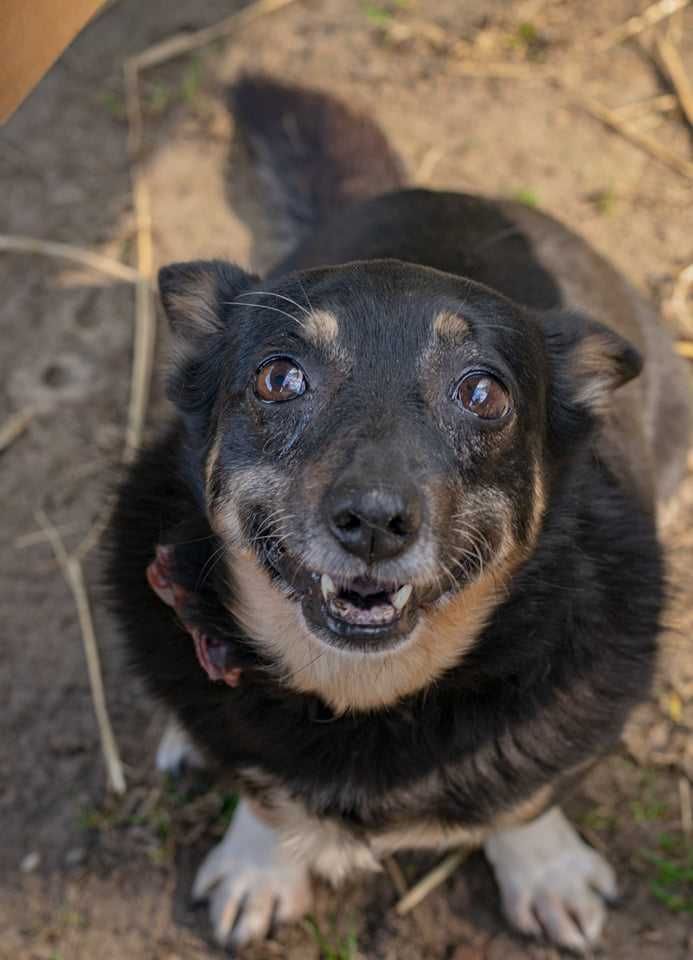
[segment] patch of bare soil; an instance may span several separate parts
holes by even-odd
[[[110,715],[126,765],[128,793],[118,800],[105,794],[105,778],[73,601],[49,546],[37,531],[36,509],[43,505],[72,548],[87,531],[120,467],[131,368],[133,289],[89,271],[33,254],[1,254],[0,425],[15,412],[31,410],[27,426],[2,454],[2,597],[0,787],[0,959],[13,960],[191,960],[211,955],[206,917],[188,905],[193,868],[229,818],[233,799],[216,781],[190,777],[177,784],[160,781],[151,762],[163,719],[125,671],[90,553],[85,563],[102,651]],[[301,1],[147,74],[144,79],[144,172],[151,194],[155,261],[222,255],[263,269],[278,252],[242,157],[233,147],[224,87],[245,66],[328,88],[375,114],[400,151],[415,183],[513,196],[552,212],[580,232],[661,303],[666,303],[683,268],[693,261],[693,183],[590,114],[576,99],[588,96],[680,158],[691,159],[690,137],[669,87],[649,56],[650,32],[599,53],[594,41],[648,6],[640,0],[596,4],[578,0],[360,2]],[[72,243],[133,263],[135,238],[122,73],[123,59],[174,33],[215,23],[239,5],[228,0],[120,0],[108,6],[61,59],[0,135],[1,231]],[[630,725],[621,751],[593,772],[570,809],[589,841],[606,852],[620,873],[624,901],[610,916],[603,952],[615,960],[681,960],[693,956],[690,786],[693,775],[693,587],[693,473],[667,525],[676,593],[657,692]],[[557,957],[556,950],[513,937],[500,916],[492,877],[482,858],[478,854],[404,919],[392,910],[398,897],[387,873],[354,881],[339,896],[320,888],[315,925],[281,931],[275,941],[248,950],[248,957],[486,960]],[[688,65],[693,62],[693,10],[689,8],[662,25]],[[690,305],[666,312],[682,337],[693,335]],[[410,884],[434,861],[402,857],[401,866]],[[150,408],[150,429],[167,414],[158,381]]]

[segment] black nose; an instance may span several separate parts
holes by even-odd
[[[325,504],[326,520],[333,535],[345,549],[369,562],[391,558],[400,554],[414,541],[421,525],[421,510],[419,498],[414,492],[407,493],[385,488],[356,488],[350,486],[335,489],[329,495]]]

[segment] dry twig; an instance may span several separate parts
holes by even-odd
[[[691,784],[687,777],[681,776],[678,781],[682,830],[688,837],[693,831],[693,809],[691,797]]]
[[[123,794],[126,788],[125,779],[117,745],[109,718],[103,682],[99,654],[81,561],[73,555],[68,554],[60,534],[41,508],[36,515],[37,519],[52,547],[55,556],[73,595],[77,611],[87,665],[91,695],[98,726],[102,750],[110,787],[118,794]]]
[[[492,79],[519,79],[540,81],[544,82],[555,75],[555,70],[534,64],[494,61],[485,62],[480,60],[461,59],[453,62],[450,66],[450,73]]]
[[[400,898],[404,897],[408,893],[408,888],[404,874],[399,864],[394,856],[387,856],[383,862],[384,866],[397,893]]]
[[[656,40],[656,50],[663,69],[675,92],[682,111],[691,130],[693,130],[693,90],[677,48],[667,38],[661,37]]]
[[[672,94],[660,94],[629,102],[614,108],[616,113],[622,118],[629,121],[633,118],[655,112],[661,112],[666,113],[676,109],[678,102],[677,97]]]
[[[231,15],[218,23],[194,32],[178,34],[154,45],[132,58],[136,69],[141,70],[155,66],[202,47],[257,19],[286,7],[297,0],[256,0],[258,1]]]
[[[633,129],[623,121],[617,112],[604,106],[598,102],[575,91],[567,90],[575,104],[599,121],[606,125],[668,167],[689,180],[693,180],[693,162],[687,160],[670,150],[658,140],[646,134]]]
[[[130,266],[112,258],[101,255],[75,245],[44,240],[26,236],[12,235],[0,235],[0,251],[36,254],[67,260],[100,272],[116,279],[136,284],[139,278],[138,271]]]
[[[10,415],[0,429],[0,454],[11,446],[27,429],[33,417],[35,412],[33,408],[27,407]]]
[[[461,849],[448,854],[445,858],[410,889],[398,902],[395,907],[396,912],[402,916],[407,914],[426,898],[431,892],[447,880],[467,858],[471,854],[471,849]]]
[[[691,0],[659,0],[645,9],[642,14],[630,18],[623,23],[604,34],[595,42],[595,47],[599,52],[603,52],[620,43],[637,35],[681,10],[689,4]]]
[[[37,545],[46,543],[49,539],[45,529],[41,528],[19,536],[13,540],[13,548],[17,550],[22,550]],[[55,528],[60,534],[73,532],[76,528],[74,524],[63,524]]]
[[[407,883],[403,872],[398,862],[394,856],[389,856],[384,859],[384,866],[397,893],[400,900],[406,896],[408,891]],[[429,929],[420,911],[412,911],[412,918],[424,942],[428,942],[431,938]]]

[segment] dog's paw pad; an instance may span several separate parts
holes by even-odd
[[[506,916],[512,925],[525,934],[546,937],[560,946],[586,954],[599,941],[606,915],[604,901],[613,900],[618,896],[613,870],[601,856],[584,843],[558,810],[553,810],[528,826],[500,832],[487,840],[486,850],[494,868]]]
[[[180,775],[185,768],[203,768],[205,764],[204,758],[193,743],[187,733],[174,721],[170,720],[163,734],[156,753],[156,767],[158,771],[176,776]]]
[[[246,804],[241,803],[232,824],[223,841],[212,850],[198,871],[193,888],[193,899],[198,900],[208,899],[214,937],[219,944],[237,947],[267,936],[274,921],[283,922],[298,919],[311,908],[311,891],[308,871],[304,866],[287,859],[279,844],[275,832],[258,821],[252,814]]]

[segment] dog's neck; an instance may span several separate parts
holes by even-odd
[[[426,613],[404,645],[396,650],[376,654],[331,648],[315,637],[306,624],[299,605],[281,592],[250,551],[240,551],[229,556],[226,567],[234,589],[229,611],[280,682],[296,692],[317,695],[337,713],[383,709],[429,686],[460,661],[479,636],[495,608],[504,596],[507,587],[508,571],[488,572],[455,596],[441,603]]]

